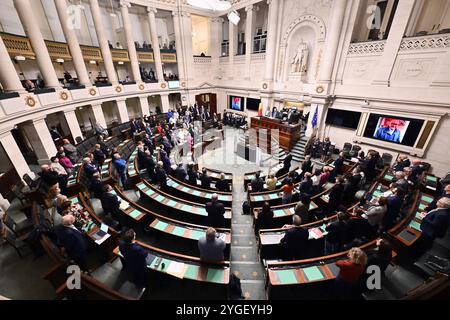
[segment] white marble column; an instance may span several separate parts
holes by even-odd
[[[162,113],[166,112],[170,109],[169,96],[168,94],[162,94],[160,95],[161,99],[161,111]]]
[[[101,102],[100,104],[94,104],[91,106],[92,114],[94,118],[94,127],[96,123],[98,123],[104,128],[108,127],[107,126],[102,107],[102,106]]]
[[[24,174],[30,174],[31,171],[25,159],[14,138],[10,131],[0,134],[0,142],[7,155],[8,155],[9,159],[16,170],[20,178],[22,178]]]
[[[221,49],[222,31],[222,27],[223,19],[214,17],[210,19],[210,49],[211,61],[213,69],[214,70],[218,70],[219,63],[219,59],[221,55]]]
[[[269,6],[268,19],[268,26],[271,26],[268,29],[267,40],[266,44],[265,65],[265,71],[264,80],[269,83],[273,82],[274,77],[274,73],[276,50],[276,28],[278,21],[279,0],[266,0]]]
[[[160,51],[157,31],[155,14],[157,11],[155,8],[147,7],[149,25],[150,29],[151,39],[153,50],[153,54],[155,63],[156,71],[158,82],[164,82],[163,70],[162,66],[161,55]]]
[[[128,8],[132,6],[128,1],[122,0],[120,2],[121,7],[121,11],[124,27],[128,50],[129,55],[131,64],[133,80],[137,83],[142,82],[136,50],[134,42],[132,28],[129,15],[129,11]]]
[[[336,55],[338,48],[339,40],[341,33],[347,0],[335,0],[332,10],[332,17],[330,26],[329,31],[327,37],[327,43],[325,52],[320,69],[319,77],[319,81],[323,83],[327,83],[331,82],[333,69],[335,63]]]
[[[98,0],[89,0],[92,15],[96,32],[104,63],[109,82],[113,85],[117,85],[118,83],[117,75],[112,59],[112,57],[109,46],[108,41],[104,32],[104,27],[99,6]]]
[[[33,11],[29,0],[14,0],[14,5],[17,11],[18,15],[26,34],[30,41],[41,73],[45,82],[46,87],[52,88],[56,88],[60,87],[60,84],[54,68],[40,29],[39,30],[39,25],[35,18],[36,15]]]
[[[142,97],[139,97],[139,105],[141,113],[141,116],[149,115],[149,108],[148,97],[146,96]]]
[[[15,69],[6,47],[0,35],[0,82],[3,88],[7,92],[11,91],[16,92],[24,93],[25,90],[22,85],[18,75]]]
[[[183,55],[184,60],[185,80],[193,80],[193,73],[194,60],[193,56],[192,35],[192,26],[191,13],[183,10],[180,14],[180,21],[182,41]]]
[[[64,111],[64,115],[71,134],[74,141],[76,141],[76,137],[80,137],[83,138],[83,134],[82,133],[75,113],[75,109],[72,110]]]
[[[250,80],[251,68],[251,56],[252,52],[253,36],[253,5],[250,5],[245,8],[246,14],[246,19],[245,40],[246,44],[245,67],[245,80]]]
[[[229,35],[228,33],[229,41],[229,67],[231,68],[233,67],[234,57],[236,53],[235,46],[235,26],[230,21],[228,22],[229,28]]]
[[[68,44],[77,76],[80,84],[87,86],[91,86],[91,84],[87,70],[79,43],[75,32],[69,24],[69,18],[67,10],[66,0],[54,0],[57,11],[59,18],[64,34],[66,41]]]
[[[385,44],[382,57],[378,61],[375,75],[372,84],[388,86],[399,49],[402,40],[414,9],[415,0],[400,0],[398,4],[388,37]]]
[[[24,131],[38,159],[38,163],[41,164],[49,163],[51,157],[56,155],[57,151],[55,144],[52,138],[47,125],[44,117],[39,119],[33,119],[32,121],[28,121],[20,125],[20,126]]]
[[[124,99],[122,100],[116,100],[117,109],[119,114],[119,122],[121,123],[125,123],[129,121],[128,108],[127,110],[126,100]]]
[[[179,79],[182,81],[186,79],[186,76],[184,66],[184,54],[183,49],[182,38],[180,29],[181,27],[179,13],[178,11],[174,11],[172,12],[174,28],[175,40],[177,63]]]

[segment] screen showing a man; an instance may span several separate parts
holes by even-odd
[[[233,97],[232,100],[232,109],[237,110],[241,110],[241,98],[237,97]]]
[[[383,117],[380,117],[376,128],[373,137],[377,139],[395,143],[402,143],[403,138],[407,129],[409,125],[409,121],[399,119]]]

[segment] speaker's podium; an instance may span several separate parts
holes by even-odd
[[[292,150],[295,145],[300,138],[301,124],[290,124],[286,121],[282,121],[281,119],[267,118],[269,117],[251,117],[251,128],[256,130],[258,137],[258,141],[264,140],[268,142],[267,144],[268,150],[270,153],[271,139],[274,135],[271,130],[278,130],[278,136],[279,144],[281,148],[288,152]],[[267,130],[266,134],[262,134],[265,131],[259,132],[262,128]],[[261,133],[265,139],[261,139]]]

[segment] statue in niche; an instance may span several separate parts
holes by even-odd
[[[304,74],[307,72],[308,54],[309,52],[307,43],[303,42],[303,39],[301,39],[296,51],[296,53],[292,61],[291,66],[291,73]]]

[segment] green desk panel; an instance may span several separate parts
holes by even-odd
[[[312,267],[304,268],[303,271],[305,274],[309,282],[321,280],[325,278],[322,274],[319,268],[314,266]]]
[[[206,280],[210,282],[221,283],[223,282],[224,276],[224,270],[222,269],[209,268],[207,272]]]
[[[412,220],[409,226],[410,226],[410,227],[419,231],[421,231],[420,224],[421,223],[417,223],[419,222],[413,220],[413,222]]]
[[[191,231],[191,237],[196,240],[198,240],[205,235],[205,232],[204,231],[192,230]]]
[[[166,198],[164,196],[160,195],[159,195],[154,198],[154,199],[159,202],[161,202]]]
[[[168,225],[167,223],[162,221],[158,221],[155,225],[154,228],[158,230],[164,231]]]
[[[171,207],[175,207],[177,203],[176,201],[170,200],[167,202],[167,205]]]
[[[279,282],[282,284],[294,284],[298,283],[294,270],[277,270],[276,273],[278,277]]]
[[[259,201],[264,201],[264,197],[262,196],[254,196],[254,201],[261,202]]]
[[[129,214],[129,216],[135,219],[137,219],[137,217],[139,217],[142,213],[139,211],[135,209],[136,210],[131,211]]]
[[[183,237],[186,229],[185,228],[177,227],[179,226],[175,227],[174,228],[172,232],[172,234],[182,237]]]
[[[431,203],[433,200],[434,199],[428,196],[424,196],[424,194],[421,198],[422,200],[428,203]]]

